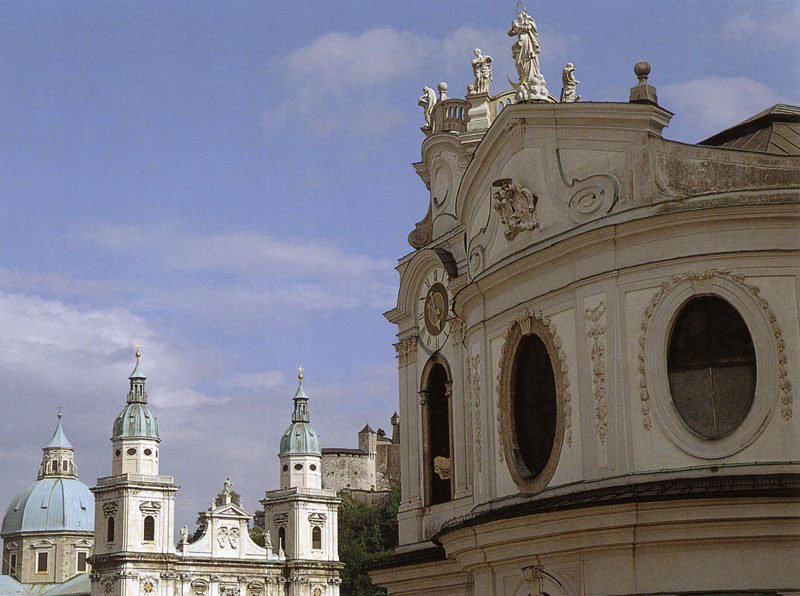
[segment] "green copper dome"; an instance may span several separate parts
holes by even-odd
[[[139,362],[140,354],[137,349],[136,356],[136,364],[134,370],[129,378],[130,382],[130,388],[127,398],[127,405],[114,421],[112,440],[124,438],[147,438],[159,441],[158,424],[157,420],[147,405],[147,395],[144,389],[146,377],[142,374]]]
[[[292,422],[281,438],[279,456],[292,455],[321,455],[320,441],[318,435],[311,425],[307,407],[308,397],[302,389],[302,372],[299,376],[300,382],[294,398],[294,411],[292,417]]]

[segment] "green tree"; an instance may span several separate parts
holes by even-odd
[[[384,505],[374,508],[356,502],[343,494],[339,513],[339,555],[341,562],[345,564],[342,574],[341,596],[381,596],[388,593],[382,588],[373,585],[367,573],[361,570],[366,565],[376,563],[392,555],[398,542],[397,513],[400,497],[400,490],[398,486],[392,488],[388,502]]]

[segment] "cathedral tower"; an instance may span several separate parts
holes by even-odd
[[[139,361],[141,354],[137,349],[135,367],[129,378],[130,384],[126,405],[114,422],[112,437],[112,476],[100,478],[92,491],[95,496],[95,549],[92,594],[96,596],[139,594],[137,575],[131,571],[150,558],[174,554],[174,497],[178,489],[171,476],[158,476],[159,436],[157,420],[148,407],[145,380]],[[132,573],[117,573],[125,568]]]
[[[338,562],[338,506],[341,502],[334,491],[322,488],[321,477],[322,458],[319,437],[311,425],[308,410],[308,398],[302,386],[302,366],[300,370],[298,388],[295,394],[292,422],[281,438],[279,456],[281,489],[267,492],[263,503],[265,513],[265,529],[269,532],[275,549],[305,578],[292,585],[292,589],[299,589],[304,583],[324,589],[327,584],[326,594],[338,595],[339,580],[337,571],[342,567]]]

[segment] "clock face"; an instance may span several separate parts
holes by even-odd
[[[439,350],[444,344],[449,334],[450,329],[449,318],[452,311],[451,298],[449,288],[449,277],[444,268],[438,267],[429,272],[421,285],[418,306],[418,325],[422,342],[430,351]]]

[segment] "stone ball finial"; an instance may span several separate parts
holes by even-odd
[[[645,61],[638,61],[634,66],[634,72],[641,83],[646,80],[651,71],[651,67],[649,63]]]
[[[440,100],[443,100],[448,99],[447,94],[447,92],[448,86],[446,82],[440,82],[438,85],[438,89],[440,96]]]

